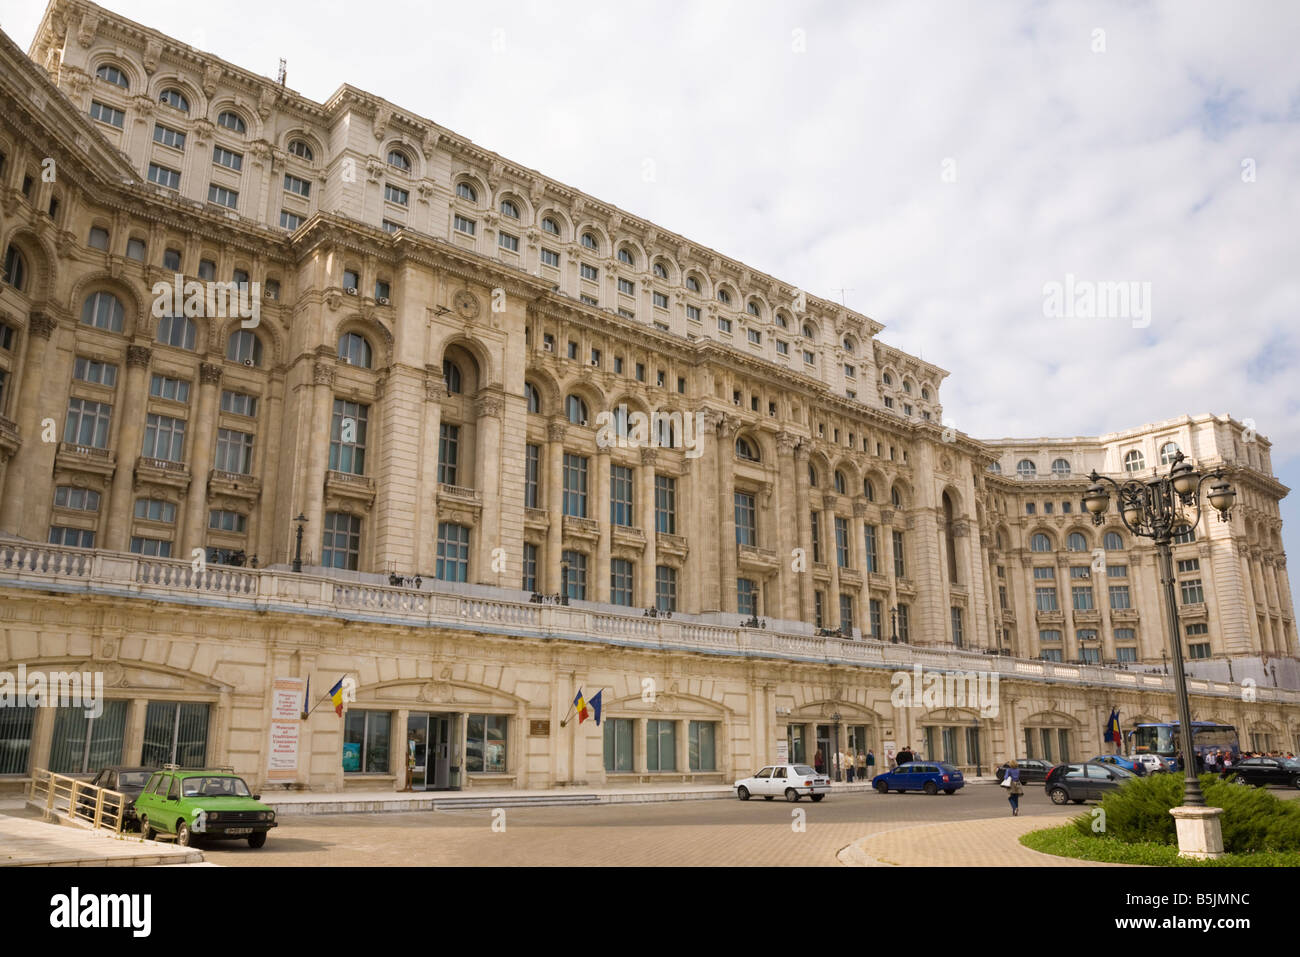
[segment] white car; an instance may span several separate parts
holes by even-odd
[[[1160,773],[1169,771],[1170,767],[1160,756],[1150,753],[1143,753],[1130,756],[1129,760],[1141,765],[1148,774],[1153,773]]]
[[[788,801],[795,802],[807,794],[816,803],[831,791],[831,780],[826,776],[818,773],[810,766],[799,764],[770,765],[757,771],[750,777],[736,781],[734,786],[740,800],[749,800],[751,795],[760,796],[769,801],[778,796],[784,796]]]

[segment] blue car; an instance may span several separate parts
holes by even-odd
[[[873,786],[881,795],[892,790],[900,792],[911,791],[923,791],[927,794],[936,794],[941,790],[950,795],[965,785],[964,778],[961,772],[948,763],[917,761],[900,765],[890,771],[875,776],[872,781]]]
[[[1088,763],[1101,764],[1106,764],[1119,767],[1135,775],[1144,776],[1147,772],[1147,768],[1139,761],[1112,754],[1094,756]]]

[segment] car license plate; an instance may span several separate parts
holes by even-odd
[[[253,828],[249,827],[240,827],[238,828],[233,828],[227,829],[225,833],[229,835],[247,835],[253,833]]]

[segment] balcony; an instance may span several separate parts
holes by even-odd
[[[1208,612],[1207,605],[1203,602],[1197,602],[1195,603],[1181,603],[1178,607],[1178,616],[1181,619],[1196,620],[1202,620],[1208,618]]]
[[[144,483],[169,486],[181,490],[187,489],[190,483],[190,470],[186,463],[144,456],[140,456],[136,461],[134,473],[135,482],[137,489]]]
[[[1101,617],[1100,609],[1094,608],[1088,609],[1073,609],[1073,618],[1076,624],[1085,623],[1100,623]]]
[[[645,543],[645,535],[640,528],[615,524],[612,528],[612,541],[636,547],[643,547]]]
[[[862,582],[862,575],[861,571],[855,568],[847,567],[840,567],[839,572],[839,578],[842,586],[849,585],[859,589]]]
[[[0,415],[0,453],[6,458],[11,458],[17,451],[21,444],[21,440],[16,423]]]
[[[56,453],[56,466],[70,470],[95,473],[106,477],[112,475],[115,470],[116,458],[113,450],[92,447],[61,442]]]
[[[543,509],[525,507],[525,513],[524,515],[526,527],[543,530],[549,528],[550,522],[549,513]]]
[[[217,494],[255,501],[260,497],[261,487],[260,479],[254,476],[246,474],[213,469],[209,471],[208,482],[208,495],[212,496]]]
[[[1139,612],[1137,608],[1130,607],[1128,608],[1112,608],[1110,612],[1110,616],[1113,622],[1137,622],[1140,617]]]
[[[594,541],[599,538],[599,524],[593,519],[565,515],[563,519],[563,535]]]
[[[1064,623],[1064,613],[1060,609],[1048,610],[1044,610],[1038,609],[1035,614],[1035,619],[1041,624],[1056,624],[1060,625]]]
[[[686,537],[662,532],[656,532],[656,554],[669,554],[684,559],[690,551]]]
[[[476,489],[443,483],[438,485],[438,495],[440,499],[446,499],[477,506],[481,504],[480,494]]]
[[[365,504],[367,508],[373,503],[375,496],[375,489],[374,480],[368,477],[345,472],[331,470],[326,472],[325,481],[325,488],[327,492],[359,501]]]
[[[737,546],[738,560],[741,566],[747,568],[753,568],[771,571],[776,569],[779,564],[775,550],[757,546],[741,544]]]

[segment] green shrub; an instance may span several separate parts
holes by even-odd
[[[1225,850],[1230,853],[1251,853],[1267,851],[1300,852],[1300,804],[1281,800],[1264,789],[1224,782],[1212,775],[1202,775],[1200,781],[1207,805],[1223,808],[1221,819]],[[1169,810],[1183,803],[1183,778],[1174,774],[1159,774],[1131,781],[1100,803],[1105,812],[1105,836],[1128,844],[1177,845],[1175,822]],[[1103,836],[1092,830],[1093,818],[1089,813],[1073,820],[1076,834],[1093,837]]]

